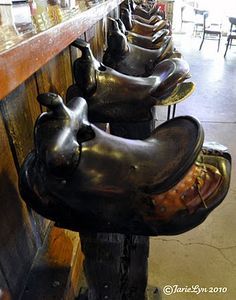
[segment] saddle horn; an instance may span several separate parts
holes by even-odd
[[[111,23],[111,27],[109,31],[108,32],[108,38],[107,40],[108,44],[108,48],[111,53],[111,55],[115,55],[115,56],[119,55],[120,56],[125,55],[125,54],[128,50],[128,43],[125,35],[120,29],[117,20],[113,19],[110,19]]]
[[[81,96],[85,97],[89,97],[91,95],[96,91],[97,85],[96,76],[96,72],[95,67],[99,68],[100,66],[96,59],[94,57],[90,47],[90,44],[85,41],[81,39],[77,39],[71,44],[74,46],[79,49],[82,53],[82,56],[78,59],[76,59],[73,66],[75,81],[81,81],[81,85],[84,87],[82,92],[82,89],[81,92]]]
[[[92,131],[87,119],[87,106],[84,100],[82,102],[80,98],[74,98],[67,107],[64,103],[62,99],[59,95],[52,93],[45,93],[39,95],[37,99],[39,103],[45,106],[50,110],[46,113],[43,113],[37,120],[35,127],[35,133],[34,138],[37,151],[37,156],[40,161],[43,161],[46,169],[56,176],[66,177],[70,175],[76,167],[80,158],[80,143],[90,139],[94,137],[94,132]]]
[[[83,55],[87,54],[86,55],[90,54],[89,48],[90,50],[90,44],[88,43],[84,40],[80,39],[76,39],[71,45],[76,47],[76,48],[80,49],[81,53],[82,51],[82,55],[85,54]]]
[[[125,26],[126,30],[130,30],[131,31],[133,26],[132,21],[131,13],[129,9],[126,8],[122,8],[121,11],[121,15],[120,17]]]
[[[117,19],[116,20],[116,21],[121,32],[125,35],[127,34],[126,28],[124,24],[120,18],[119,18]]]
[[[37,99],[40,104],[46,107],[51,111],[58,117],[65,118],[65,119],[70,117],[68,112],[68,108],[64,105],[63,100],[58,94],[50,93],[42,93],[37,96]]]

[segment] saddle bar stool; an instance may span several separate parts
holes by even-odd
[[[217,53],[219,50],[220,46],[220,42],[222,33],[221,32],[221,28],[222,24],[220,23],[210,23],[210,25],[207,25],[207,19],[209,15],[208,12],[205,12],[203,15],[204,19],[203,26],[203,35],[199,50],[201,50],[203,43],[205,39],[206,35],[211,35],[218,36],[218,44]]]
[[[235,39],[236,39],[236,28],[234,29],[233,29],[236,24],[236,17],[229,17],[229,22],[231,23],[230,27],[230,31],[227,37],[227,41],[226,48],[224,55],[225,58],[229,47],[230,45],[230,48],[232,44],[232,40]]]

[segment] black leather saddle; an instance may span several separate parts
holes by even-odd
[[[162,61],[155,69],[152,76],[144,78],[129,76],[122,74],[102,64],[95,59],[88,43],[78,38],[72,45],[79,48],[82,52],[82,56],[75,60],[73,68],[74,72],[75,84],[70,87],[67,92],[67,101],[75,97],[81,96],[85,98],[88,103],[89,109],[89,120],[93,122],[127,122],[128,119],[131,122],[146,121],[151,119],[151,107],[155,105],[171,105],[184,100],[194,89],[193,83],[189,82],[183,82],[189,73],[189,66],[185,61],[177,59],[170,59]]]
[[[83,98],[74,98],[65,106],[60,96],[49,93],[38,96],[38,100],[50,110],[38,118],[35,127],[35,150],[28,155],[23,164],[20,174],[20,193],[27,204],[40,214],[56,222],[57,226],[78,231],[113,232],[147,235],[176,234],[189,230],[203,221],[211,210],[222,201],[228,190],[230,170],[230,158],[228,154],[219,152],[211,153],[207,150],[199,156],[203,141],[203,129],[197,120],[191,117],[179,117],[166,122],[154,130],[149,138],[143,141],[125,139],[107,134],[88,122],[87,117],[87,104]]]
[[[124,74],[135,76],[141,76],[146,77],[152,75],[155,68],[158,63],[172,54],[173,46],[171,38],[166,41],[159,49],[152,50],[137,46],[132,44],[128,42],[126,37],[120,29],[117,21],[111,18],[110,23],[111,25],[108,33],[108,37],[107,41],[108,45],[103,57],[103,63],[108,66]]]
[[[132,0],[126,0],[122,2],[121,6],[122,10],[124,8],[131,10],[133,16],[137,16],[148,21],[151,21],[153,17],[157,17],[159,21],[161,18],[162,20],[162,14],[156,8],[154,4],[153,7],[149,9],[150,8],[146,8],[143,6],[138,5]]]
[[[157,15],[153,15],[148,19],[142,17],[138,15],[132,14],[132,18],[135,20],[148,25],[155,25],[158,21],[162,20],[162,17]]]
[[[166,28],[168,29],[169,25],[165,20],[162,20],[158,21],[153,25],[151,25],[145,24],[139,21],[132,19],[132,15],[130,10],[126,8],[122,8],[121,11],[120,17],[126,28],[129,31],[140,34],[146,36],[152,36],[160,30]]]
[[[162,18],[163,16],[157,12],[159,11],[153,7],[152,9],[148,10],[147,10],[142,7],[138,5],[132,10],[133,15],[136,15],[148,20],[150,20],[153,16],[157,16]]]
[[[125,34],[127,38],[127,41],[133,44],[144,48],[151,49],[157,49],[161,48],[164,44],[172,42],[172,38],[169,34],[169,30],[167,29],[162,29],[156,33],[152,36],[145,36],[129,31],[127,31],[121,19],[117,19],[116,21],[117,21],[119,28],[123,34]]]

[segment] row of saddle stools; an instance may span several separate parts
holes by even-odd
[[[149,10],[145,10],[144,6],[136,5],[134,1],[125,0],[121,5],[120,19],[110,19],[110,23],[108,35],[108,46],[103,58],[103,63],[108,66],[122,73],[127,75],[145,77],[159,75],[159,70],[164,67],[161,62],[167,59],[171,59],[175,63],[180,59],[178,63],[188,65],[181,58],[181,53],[176,50],[173,44],[171,25],[167,20],[163,19],[163,12],[159,12],[158,7],[154,4]],[[186,83],[182,85],[180,84],[191,76],[185,69],[185,73],[178,80],[178,91],[172,101],[164,102],[159,105],[168,105],[167,119],[169,120],[171,116],[171,108],[173,118],[175,116],[176,108],[176,104],[186,99],[194,90],[194,84]]]
[[[145,300],[146,270],[139,266],[147,266],[149,236],[181,234],[194,228],[204,221],[210,212],[222,202],[228,192],[231,172],[231,158],[225,147],[216,143],[204,147],[204,131],[198,120],[190,116],[173,117],[151,131],[150,125],[153,119],[152,108],[157,105],[176,105],[190,95],[194,88],[194,84],[186,80],[190,77],[189,66],[174,49],[168,22],[158,15],[155,7],[149,10],[126,1],[121,6],[120,19],[109,19],[108,45],[101,63],[94,57],[89,44],[81,39],[75,40],[72,45],[80,49],[82,55],[74,61],[73,68],[75,83],[68,88],[65,103],[59,95],[50,92],[39,95],[37,100],[49,110],[38,117],[35,125],[34,140],[35,148],[25,159],[20,171],[19,182],[20,192],[24,201],[38,213],[55,222],[56,226],[80,232],[82,248],[85,256],[84,266],[88,285],[88,293],[85,299],[92,300],[108,299],[117,300],[126,299]],[[110,123],[110,133],[101,130],[92,123]],[[131,246],[134,235],[137,246],[134,251]],[[132,255],[137,255],[133,261]]]

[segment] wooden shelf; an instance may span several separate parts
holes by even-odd
[[[106,16],[111,11],[119,5],[124,0],[107,0],[83,11],[76,11],[68,17],[68,14],[64,20],[62,15],[61,20],[57,20],[58,24],[38,33],[32,34],[26,34],[26,38],[16,39],[16,44],[10,48],[1,52],[0,53],[0,98],[1,100],[50,60],[70,44],[78,37],[86,31],[97,22]]]

